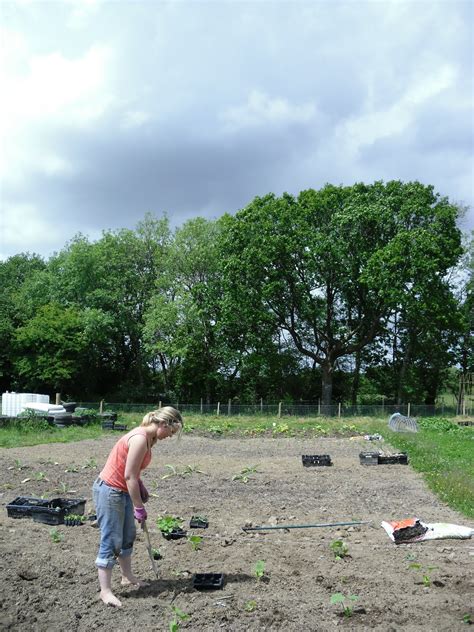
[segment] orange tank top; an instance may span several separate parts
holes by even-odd
[[[117,442],[111,451],[107,460],[99,476],[108,486],[128,492],[128,490],[125,479],[125,468],[129,447],[128,443],[130,438],[137,435],[143,435],[148,442],[146,431],[142,428],[135,428],[121,438]],[[151,449],[149,446],[140,467],[140,471],[146,468],[149,464],[151,460]]]

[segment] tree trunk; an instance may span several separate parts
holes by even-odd
[[[328,360],[322,364],[322,394],[321,403],[323,408],[322,410],[323,414],[329,414],[332,397],[333,379],[333,368],[332,364]]]

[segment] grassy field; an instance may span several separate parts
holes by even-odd
[[[387,427],[386,421],[366,417],[345,419],[323,418],[278,418],[251,416],[229,417],[186,415],[185,433],[209,434],[215,436],[233,436],[268,437],[301,436],[312,437],[337,436],[342,437],[378,433],[394,448],[408,453],[411,466],[423,474],[429,486],[441,500],[468,517],[474,518],[474,427],[459,427],[451,421],[439,418],[420,420],[420,432],[407,434],[395,433]],[[94,424],[84,427],[49,428],[37,430],[33,427],[9,426],[0,428],[0,447],[7,448],[57,442],[71,442],[99,438],[109,431],[103,431],[100,424]],[[141,415],[133,413],[120,413],[119,422],[131,428],[141,423]]]

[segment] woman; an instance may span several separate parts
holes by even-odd
[[[100,544],[96,563],[100,587],[100,597],[105,604],[118,607],[122,605],[120,601],[113,593],[111,587],[112,569],[118,559],[122,576],[122,585],[146,586],[147,584],[136,577],[131,571],[131,556],[136,533],[134,518],[142,525],[148,517],[144,504],[148,499],[148,493],[140,478],[141,471],[147,467],[151,460],[151,449],[158,441],[170,437],[183,428],[183,422],[180,412],[172,407],[168,406],[145,414],[140,426],[127,433],[114,446],[103,469],[93,485],[93,494],[100,534]]]

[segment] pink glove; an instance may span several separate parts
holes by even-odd
[[[142,502],[145,503],[149,500],[149,494],[146,488],[141,479],[138,479],[138,483],[139,485]]]
[[[134,516],[136,520],[140,523],[144,523],[146,521],[147,517],[147,512],[145,508],[143,507],[134,507]]]

